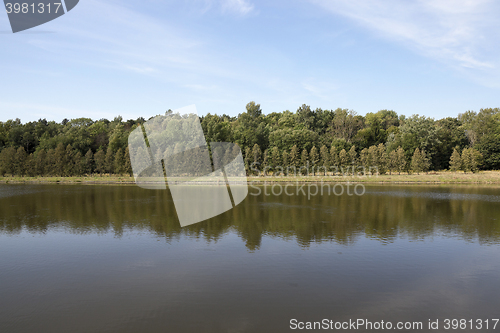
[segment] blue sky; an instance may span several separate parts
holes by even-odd
[[[438,118],[487,107],[500,107],[500,2],[492,0],[422,0],[418,1],[374,0],[193,0],[189,1],[133,0],[80,0],[78,6],[60,18],[24,32],[12,35],[6,14],[0,16],[0,122],[18,117],[24,122],[45,118],[53,120],[82,117],[112,119],[119,114],[125,119],[151,116],[195,103],[199,114],[213,113],[234,115],[243,112],[248,101],[260,103],[264,113],[294,111],[302,104],[325,109],[348,108],[362,115],[382,109],[391,109],[404,115],[418,114]]]

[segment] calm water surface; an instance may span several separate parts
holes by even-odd
[[[168,191],[145,190],[134,186],[0,185],[0,332],[290,332],[290,320],[306,321],[363,319],[373,321],[422,321],[425,329],[429,319],[500,319],[500,189],[487,187],[369,186],[363,196],[317,196],[308,201],[307,196],[249,196],[236,208],[210,220],[181,229]]]

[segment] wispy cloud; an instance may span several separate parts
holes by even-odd
[[[332,101],[335,94],[339,88],[338,86],[328,81],[320,81],[314,78],[308,78],[302,81],[302,88],[306,90],[306,91],[314,96],[319,98],[325,101]]]
[[[249,13],[254,9],[254,5],[245,0],[222,0],[222,6],[223,10],[228,11],[233,11],[238,13],[242,15],[245,15]]]
[[[493,13],[498,13],[497,2],[490,0],[423,0],[417,1],[381,0],[310,0],[333,13],[347,17],[380,36],[399,42],[425,56],[431,57],[463,68],[488,69],[495,67],[496,57],[484,52],[485,43],[498,42],[497,33],[499,24],[497,19]]]
[[[206,14],[207,12],[214,11],[224,15],[231,15],[236,14],[242,16],[244,16],[254,11],[255,7],[253,3],[248,0],[191,0],[188,6],[192,12],[196,12],[200,14]]]

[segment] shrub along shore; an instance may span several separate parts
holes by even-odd
[[[301,176],[248,176],[248,183],[258,184],[285,183],[311,183],[315,182],[334,183],[344,183],[348,182],[355,183],[403,185],[410,184],[500,184],[500,171],[482,171],[475,173],[471,173],[444,171],[416,174],[408,174],[404,173],[398,174],[371,175],[361,176],[335,176],[331,175]],[[103,184],[135,184],[134,177],[127,175],[115,175],[105,174],[103,175],[97,175],[66,177],[46,177],[42,176],[30,177],[8,176],[0,177],[0,184],[16,184],[20,183],[31,184],[85,184],[90,185],[94,184],[98,185]]]

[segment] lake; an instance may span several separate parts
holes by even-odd
[[[463,331],[491,330],[500,315],[500,190],[496,187],[456,186],[367,186],[364,195],[274,196],[251,187],[249,196],[234,209],[204,222],[181,228],[168,191],[142,189],[136,186],[102,185],[19,185],[1,184],[0,192],[0,332],[289,332],[319,322],[332,327],[359,320],[358,331],[372,331],[368,325],[381,325],[381,321],[406,325],[422,323],[422,331],[428,331],[429,321],[438,325],[439,331],[444,331],[447,325],[467,325]]]

